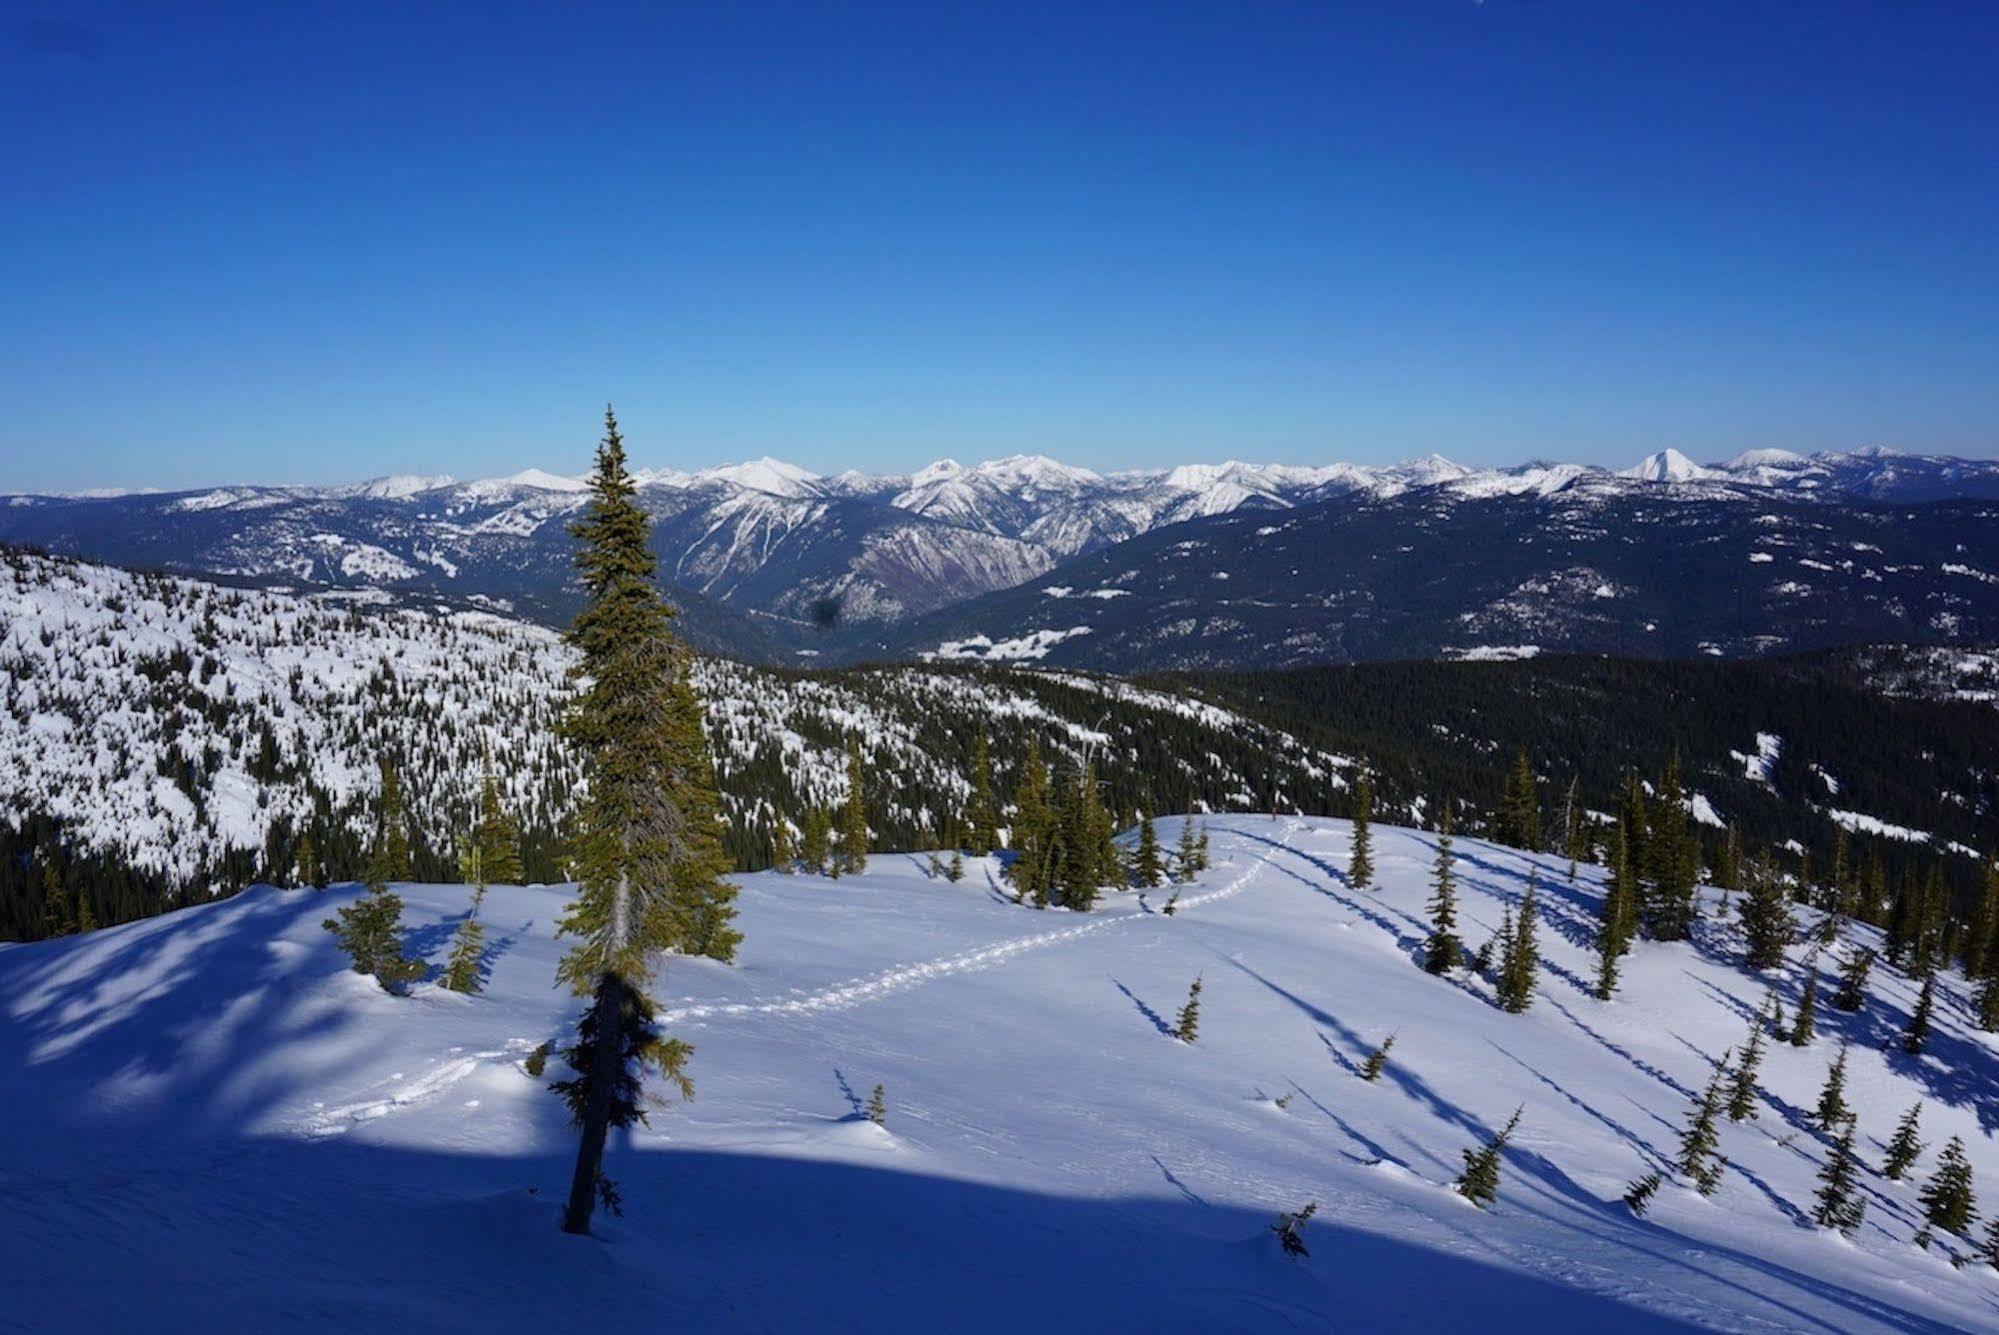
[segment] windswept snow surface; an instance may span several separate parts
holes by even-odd
[[[1903,1331],[1999,1325],[1999,1274],[1976,1262],[1954,1271],[1955,1238],[1918,1251],[1915,1187],[1873,1173],[1898,1113],[1924,1098],[1922,1181],[1947,1137],[1962,1134],[1986,1195],[1998,1180],[1991,1040],[1973,1030],[1960,981],[1942,980],[1931,1050],[1918,1060],[1883,1051],[1914,1001],[1908,979],[1877,964],[1869,1009],[1854,1017],[1821,1007],[1818,1042],[1768,1050],[1758,1119],[1721,1129],[1730,1168],[1712,1200],[1669,1180],[1642,1221],[1618,1201],[1629,1180],[1666,1164],[1711,1060],[1739,1042],[1770,981],[1794,1007],[1805,950],[1769,979],[1741,971],[1735,926],[1707,920],[1692,943],[1638,946],[1613,1004],[1589,995],[1598,874],[1467,839],[1458,842],[1464,937],[1481,943],[1539,873],[1544,969],[1529,1013],[1501,1014],[1482,982],[1428,978],[1418,967],[1433,836],[1377,827],[1378,891],[1349,890],[1345,822],[1212,816],[1214,865],[1166,917],[1161,893],[1115,895],[1088,917],[1015,906],[983,861],[958,886],[924,876],[921,857],[876,854],[863,877],[743,877],[740,964],[671,960],[655,989],[672,1032],[694,1043],[698,1101],[659,1108],[608,1156],[626,1210],[585,1241],[555,1229],[573,1144],[559,1101],[518,1065],[531,1046],[565,1031],[578,1003],[550,987],[562,890],[496,888],[487,899],[489,990],[470,998],[422,986],[397,1000],[345,970],[319,920],[353,893],[267,890],[73,940],[0,948],[0,1249],[8,1275],[1,1321],[26,1330],[916,1330],[1582,1330]],[[1848,1037],[1867,1214],[1851,1242],[1805,1223],[1826,1143],[1805,1121],[1840,1039]],[[1519,1106],[1526,1107],[1494,1211],[1479,1212],[1448,1190],[1464,1151]],[[411,944],[435,961],[468,900],[463,887],[406,886]],[[1268,1225],[1311,1200],[1307,1260],[1283,1259]],[[1205,982],[1198,1044],[1165,1033],[1197,974]],[[1400,1036],[1383,1079],[1364,1084],[1356,1066],[1391,1030]],[[886,1086],[886,1127],[858,1116],[876,1082]]]

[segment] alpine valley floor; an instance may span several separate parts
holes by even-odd
[[[1212,817],[1214,866],[1163,915],[1164,892],[1117,894],[1087,917],[1015,906],[986,861],[956,885],[926,876],[923,856],[876,854],[863,877],[744,876],[739,964],[670,960],[657,987],[668,1031],[693,1042],[697,1101],[661,1107],[608,1157],[625,1209],[587,1240],[556,1231],[574,1143],[559,1100],[521,1067],[530,1048],[566,1033],[579,1004],[552,985],[562,888],[495,888],[487,897],[489,986],[470,998],[424,984],[401,1000],[350,972],[319,921],[355,892],[267,890],[78,938],[0,948],[0,1330],[606,1330],[1757,1330],[1898,1331],[1999,1328],[1999,1271],[1918,1248],[1916,1190],[1951,1134],[1964,1137],[1981,1186],[1999,1204],[1999,1062],[1954,974],[1939,988],[1936,1032],[1919,1059],[1893,1047],[1915,1000],[1908,978],[1881,965],[1859,1015],[1820,1008],[1816,1043],[1769,1048],[1759,1117],[1721,1130],[1728,1171],[1712,1199],[1669,1179],[1642,1220],[1619,1200],[1629,1180],[1668,1163],[1713,1059],[1741,1042],[1771,982],[1794,1010],[1807,946],[1769,977],[1744,972],[1736,922],[1707,917],[1693,943],[1637,945],[1611,1004],[1590,995],[1600,871],[1460,839],[1462,936],[1481,944],[1537,874],[1543,911],[1539,989],[1527,1014],[1502,1014],[1483,981],[1427,977],[1418,967],[1435,836],[1377,827],[1378,890],[1350,889],[1345,821]],[[1848,1099],[1858,1111],[1866,1219],[1851,1241],[1807,1222],[1827,1144],[1807,1116],[1842,1037],[1852,1038]],[[1450,1190],[1462,1156],[1525,1104],[1495,1209],[1482,1213]],[[468,890],[405,886],[412,949],[441,960]],[[1896,1118],[1921,1098],[1926,1151],[1909,1183],[1875,1172]],[[1268,1226],[1311,1200],[1307,1259],[1286,1260]],[[1205,980],[1198,1042],[1167,1034],[1195,976]],[[1358,1063],[1392,1031],[1399,1036],[1383,1078],[1363,1083]],[[875,1084],[886,1087],[886,1126],[861,1115]]]

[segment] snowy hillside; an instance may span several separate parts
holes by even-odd
[[[694,1043],[695,1103],[661,1107],[608,1158],[626,1210],[586,1241],[555,1229],[573,1145],[557,1099],[520,1069],[530,1048],[565,1031],[577,1004],[550,988],[561,891],[496,889],[488,899],[490,987],[470,998],[424,986],[398,1000],[349,972],[317,922],[352,891],[264,891],[87,937],[0,950],[0,1253],[9,1259],[4,1321],[28,1330],[264,1329],[1117,1330],[1946,1330],[1999,1326],[1999,1277],[1951,1237],[1919,1251],[1916,1194],[1947,1138],[1963,1136],[1980,1187],[1999,1193],[1993,1044],[1970,1027],[1962,986],[1946,978],[1927,1054],[1884,1053],[1913,1004],[1909,981],[1882,965],[1860,1015],[1828,1009],[1833,959],[1822,956],[1818,1041],[1768,1050],[1756,1119],[1721,1126],[1724,1179],[1709,1200],[1669,1177],[1642,1220],[1619,1201],[1630,1180],[1668,1165],[1711,1062],[1742,1042],[1770,981],[1795,1010],[1804,947],[1771,979],[1744,973],[1734,921],[1704,923],[1691,944],[1639,944],[1614,1003],[1590,995],[1597,874],[1569,888],[1559,863],[1466,839],[1458,844],[1463,934],[1477,944],[1539,875],[1543,965],[1531,1010],[1501,1013],[1484,982],[1430,978],[1417,967],[1434,836],[1376,828],[1377,891],[1349,889],[1345,823],[1230,816],[1212,821],[1215,864],[1166,917],[1160,893],[1119,895],[1090,917],[1014,906],[979,863],[961,885],[925,879],[918,858],[875,854],[867,874],[834,882],[766,873],[743,878],[740,965],[671,961],[658,988],[671,1032]],[[1805,1224],[1828,1143],[1807,1121],[1839,1041],[1848,1037],[1866,1216],[1851,1241]],[[1525,1109],[1490,1213],[1449,1190],[1463,1158],[1519,1106]],[[413,944],[434,959],[467,901],[462,887],[408,887]],[[1908,1183],[1876,1173],[1894,1119],[1920,1098],[1925,1151]],[[1268,1226],[1310,1201],[1306,1259],[1285,1260]],[[1205,982],[1197,1043],[1165,1034],[1196,976]],[[1355,1072],[1389,1033],[1398,1039],[1379,1082]],[[885,1125],[860,1116],[877,1082],[885,1087]]]
[[[287,873],[297,832],[310,826],[340,869],[339,850],[369,832],[381,758],[400,771],[419,843],[448,867],[455,833],[468,827],[486,747],[519,821],[548,848],[579,779],[555,731],[573,654],[554,631],[488,613],[402,607],[333,593],[304,597],[206,584],[0,549],[0,820],[49,815],[83,846],[116,852],[132,865],[203,885]],[[1003,783],[1032,739],[1056,762],[1093,752],[1121,757],[1134,771],[1114,793],[1123,810],[1139,800],[1142,777],[1150,800],[1245,805],[1268,802],[1272,778],[1294,799],[1340,785],[1341,760],[1214,706],[1086,677],[897,667],[830,673],[773,672],[715,658],[695,661],[735,850],[747,865],[762,865],[774,823],[842,799],[847,738],[860,738],[874,779],[876,835],[902,843],[939,835],[968,792],[969,738],[985,727]]]

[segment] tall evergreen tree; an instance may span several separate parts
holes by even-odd
[[[1056,875],[1055,854],[1057,846],[1052,781],[1037,742],[1031,739],[1013,796],[1012,841],[1016,855],[1012,870],[1018,897],[1032,898],[1038,908],[1047,906]]]
[[[1908,1054],[1919,1054],[1925,1049],[1930,1029],[1934,998],[1935,975],[1925,974],[1918,1000],[1902,1045]]]
[[[574,863],[579,888],[558,930],[579,940],[557,968],[560,980],[593,1000],[566,1055],[576,1076],[559,1084],[582,1134],[563,1225],[571,1233],[586,1233],[598,1200],[609,1188],[600,1166],[609,1129],[643,1119],[640,1065],[657,1067],[685,1094],[692,1093],[684,1069],[691,1048],[659,1037],[646,991],[659,954],[675,949],[728,960],[741,936],[732,929],[734,887],[727,882],[713,770],[683,649],[672,630],[673,610],[659,594],[646,512],[638,506],[615,419],[608,407],[584,516],[572,526],[584,603],[567,636],[577,651],[577,687],[563,729],[581,759],[587,783],[575,817]]]
[[[1654,937],[1665,942],[1689,938],[1696,915],[1696,884],[1698,872],[1698,843],[1691,831],[1684,790],[1681,785],[1679,756],[1676,751],[1660,782],[1657,800],[1651,806],[1647,848],[1652,858],[1652,895],[1648,920]]]
[[[477,886],[470,908],[454,933],[452,948],[446,964],[442,984],[447,989],[466,994],[477,994],[483,985],[482,969],[485,946],[485,929],[479,915],[483,900],[485,888],[482,880]]]
[[[799,860],[806,871],[823,876],[830,868],[830,822],[824,808],[815,804],[807,807],[801,818],[800,847]]]
[[[1199,858],[1192,817],[1184,817],[1180,829],[1175,865],[1177,879],[1184,883],[1193,881],[1199,867]]]
[[[295,880],[298,887],[324,887],[322,864],[317,844],[309,826],[300,834],[295,857]]]
[[[1746,868],[1741,920],[1746,941],[1745,967],[1755,971],[1767,970],[1782,963],[1794,931],[1791,906],[1768,859],[1765,855]]]
[[[1919,1100],[1902,1117],[1887,1149],[1883,1162],[1882,1174],[1891,1180],[1902,1180],[1923,1151],[1924,1144],[1919,1138],[1919,1121],[1923,1103]]]
[[[1858,1163],[1854,1148],[1856,1120],[1848,1117],[1818,1176],[1821,1186],[1815,1198],[1813,1220],[1819,1226],[1850,1234],[1858,1228],[1864,1217],[1865,1201],[1858,1196]]]
[[[1531,765],[1526,748],[1522,746],[1517,751],[1512,768],[1503,787],[1498,834],[1501,842],[1530,850],[1538,850],[1541,844],[1541,834],[1537,780]]]
[[[1973,1174],[1960,1137],[1953,1136],[1942,1151],[1930,1181],[1919,1194],[1928,1226],[1953,1234],[1965,1234],[1976,1217]]]
[[[966,817],[969,833],[965,849],[977,858],[991,854],[998,842],[996,810],[988,735],[982,727],[975,737],[969,798]]]
[[[1563,806],[1561,847],[1567,862],[1567,880],[1572,886],[1575,882],[1579,863],[1589,860],[1591,853],[1588,818],[1578,805],[1579,776],[1573,776],[1567,790]]]
[[[1463,1150],[1464,1169],[1453,1185],[1457,1191],[1482,1209],[1490,1207],[1496,1199],[1503,1153],[1524,1114],[1524,1105],[1520,1105],[1501,1130],[1480,1148]]]
[[[1988,1032],[1999,1031],[1999,955],[1988,952],[1987,971],[1979,987],[1977,1002],[1977,1021],[1981,1030]]]
[[[847,791],[843,804],[840,822],[838,857],[842,874],[857,875],[865,872],[868,858],[869,836],[866,808],[866,779],[858,738],[849,737],[846,760]]]
[[[1702,1195],[1711,1195],[1718,1187],[1727,1161],[1718,1155],[1719,1135],[1717,1120],[1722,1104],[1722,1082],[1732,1053],[1725,1052],[1715,1066],[1704,1093],[1691,1110],[1687,1127],[1682,1135],[1678,1168],[1693,1181]]]
[[[771,839],[771,865],[774,870],[789,875],[796,873],[798,861],[790,823],[781,810],[773,812]]]
[[[1351,850],[1348,876],[1349,884],[1356,889],[1372,888],[1374,876],[1371,839],[1372,793],[1371,781],[1366,765],[1360,765],[1354,782]]]
[[[1456,967],[1462,955],[1462,944],[1456,932],[1457,920],[1450,815],[1447,807],[1439,825],[1432,894],[1429,906],[1431,930],[1426,946],[1424,969],[1432,975],[1441,975]]]
[[[1615,943],[1615,952],[1620,956],[1629,952],[1638,924],[1641,894],[1625,822],[1619,821],[1611,835],[1610,868],[1601,909],[1603,929]]]

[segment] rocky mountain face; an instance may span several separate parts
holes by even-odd
[[[1562,463],[1472,470],[1435,456],[1394,467],[1253,465],[1235,462],[1103,475],[1029,455],[966,466],[945,460],[908,475],[821,477],[769,458],[695,473],[659,469],[639,475],[663,568],[697,645],[766,661],[840,661],[883,652],[944,652],[951,639],[1032,637],[1026,657],[1052,633],[1102,626],[1166,601],[1174,614],[1156,637],[1202,644],[1158,662],[1109,650],[1110,636],[1059,654],[1119,668],[1219,661],[1282,662],[1520,643],[1603,644],[1604,635],[1542,634],[1545,623],[1612,626],[1621,651],[1746,653],[1843,638],[1836,604],[1817,638],[1700,623],[1686,635],[1650,630],[1595,593],[1591,561],[1571,559],[1579,531],[1630,523],[1608,539],[1648,578],[1687,568],[1690,558],[1665,546],[1696,530],[1709,539],[1764,523],[1758,507],[1774,508],[1808,535],[1817,524],[1870,526],[1837,517],[1845,510],[1999,499],[1999,463],[1865,451],[1807,456],[1760,450],[1708,467],[1669,449],[1622,473]],[[573,608],[568,524],[587,498],[580,480],[532,469],[505,479],[394,477],[346,487],[235,486],[189,493],[0,497],[0,540],[126,565],[253,582],[433,595],[559,624]],[[1290,591],[1274,603],[1244,605],[1244,584],[1191,586],[1164,568],[1158,588],[1114,576],[1155,547],[1109,556],[1136,539],[1193,526],[1181,541],[1200,544],[1199,526],[1233,515],[1234,564],[1283,574]],[[1421,551],[1438,600],[1429,634],[1383,636],[1358,603],[1376,562],[1403,568]],[[1965,612],[1947,586],[1978,577],[1942,575],[1940,586],[1861,601],[1896,608],[1866,625],[1949,639]],[[1059,587],[1096,591],[1093,617],[1081,620],[1042,616]],[[1725,577],[1707,590],[1725,601],[1794,610],[1790,592],[1770,601]],[[1342,549],[1308,549],[1280,538],[1325,526]],[[1430,541],[1442,514],[1458,529],[1448,544]],[[1157,595],[1146,603],[1111,603],[1142,592]],[[994,618],[1034,608],[1019,624]],[[1956,512],[1974,527],[1983,510]]]

